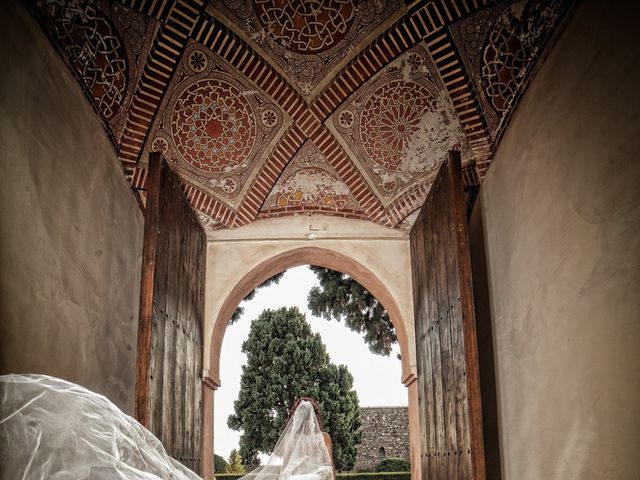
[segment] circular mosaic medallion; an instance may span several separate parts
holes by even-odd
[[[257,0],[254,5],[255,12],[262,25],[270,34],[274,41],[288,50],[302,54],[316,54],[328,50],[343,40],[350,29],[356,16],[356,9],[353,0]]]
[[[199,50],[194,50],[189,54],[188,61],[190,67],[194,72],[199,73],[203,72],[207,68],[208,62],[207,55],[206,57],[205,53]]]
[[[251,154],[256,142],[256,129],[254,109],[236,86],[219,79],[205,79],[193,83],[178,97],[171,115],[171,131],[178,151],[186,162],[197,170],[207,174],[215,174],[230,171],[242,164]]]
[[[237,186],[237,185],[236,181],[232,178],[227,178],[222,181],[222,189],[224,192],[229,194],[232,193],[236,190]]]
[[[350,110],[343,110],[338,116],[338,122],[341,127],[346,128],[351,128],[355,122],[355,118],[354,113]]]
[[[269,108],[264,110],[261,115],[261,119],[264,125],[269,128],[272,128],[277,124],[278,120],[278,116],[276,112],[272,109]]]
[[[371,93],[362,110],[360,121],[360,135],[363,148],[370,159],[378,165],[389,171],[395,172],[399,170],[403,153],[412,136],[419,128],[421,119],[426,112],[432,109],[435,99],[427,88],[417,83],[401,80],[394,80],[380,86]]]
[[[169,147],[168,143],[165,139],[161,137],[158,137],[153,141],[152,146],[152,151],[155,152],[159,152],[163,154],[166,154],[169,149]]]
[[[411,74],[417,73],[421,71],[424,65],[424,59],[419,53],[415,52],[411,52],[407,55],[405,60]]]

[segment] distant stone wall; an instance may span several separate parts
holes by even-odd
[[[356,462],[352,470],[373,470],[378,462],[382,459],[380,450],[384,448],[384,458],[401,458],[409,460],[409,446],[408,413],[407,407],[362,407],[360,411],[360,418],[362,425],[362,443],[357,447],[358,451]]]

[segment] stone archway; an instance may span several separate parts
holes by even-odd
[[[419,474],[420,462],[419,439],[419,425],[417,405],[417,385],[415,373],[410,361],[410,342],[407,325],[411,326],[412,319],[403,318],[397,303],[387,287],[374,273],[359,262],[342,253],[327,248],[313,247],[297,247],[275,255],[261,262],[250,270],[240,279],[227,296],[216,314],[210,341],[209,369],[205,373],[204,381],[206,386],[204,394],[203,415],[203,457],[202,473],[205,478],[212,478],[213,452],[213,416],[214,392],[220,385],[220,353],[228,321],[235,309],[246,295],[257,286],[272,276],[293,267],[308,264],[325,267],[348,274],[371,292],[382,304],[389,314],[396,331],[402,359],[402,383],[408,388],[410,449],[411,453],[412,475]]]

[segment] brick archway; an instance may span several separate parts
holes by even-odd
[[[312,247],[300,247],[275,255],[260,263],[243,276],[227,296],[217,314],[213,328],[210,347],[210,369],[206,372],[205,383],[209,388],[205,388],[203,411],[203,449],[202,454],[203,462],[202,471],[204,478],[213,478],[212,466],[213,446],[213,393],[220,385],[220,353],[228,321],[235,309],[246,295],[257,286],[274,275],[296,266],[310,264],[333,269],[349,275],[367,289],[380,301],[387,311],[396,331],[401,354],[402,372],[402,382],[408,389],[410,423],[410,435],[412,468],[417,463],[415,458],[416,452],[413,440],[419,440],[417,413],[417,396],[415,374],[411,372],[409,360],[409,339],[407,334],[406,323],[395,300],[383,282],[365,266],[344,254],[326,248]]]

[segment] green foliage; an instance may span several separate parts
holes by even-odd
[[[355,473],[338,473],[336,476],[338,480],[411,480],[411,474],[409,470],[405,472],[377,472]]]
[[[401,458],[385,458],[379,462],[376,466],[376,472],[406,472],[410,471],[410,463],[408,460]]]
[[[273,284],[278,284],[285,272],[281,272],[271,277],[259,285],[253,290],[244,297],[243,301],[247,301],[252,299],[255,297],[257,290],[264,288]],[[239,305],[235,310],[230,319],[228,324],[231,325],[238,321],[244,312],[244,307]]]
[[[239,474],[243,475],[246,474],[246,469],[242,463],[242,459],[239,452],[234,448],[230,453],[226,473],[233,474]]]
[[[334,319],[338,321],[344,318],[347,327],[359,333],[364,333],[364,339],[372,353],[389,356],[393,345],[397,342],[395,330],[388,314],[380,302],[368,291],[364,287],[347,275],[324,267],[310,266],[310,268],[318,277],[320,285],[312,288],[308,295],[308,307],[314,316],[321,316],[328,320]]]
[[[219,473],[224,473],[227,471],[228,465],[227,461],[221,456],[216,454],[214,454],[214,470],[216,474]]]
[[[240,441],[240,454],[246,464],[257,457],[258,452],[270,453],[284,428],[292,405],[298,397],[307,396],[315,399],[319,406],[325,430],[330,434],[333,443],[334,463],[338,470],[349,470],[355,462],[356,446],[361,439],[358,396],[353,389],[353,379],[346,366],[332,364],[319,335],[313,334],[303,315],[296,307],[266,310],[252,322],[249,336],[242,346],[242,351],[247,354],[247,364],[243,366],[239,396],[234,405],[235,413],[228,418],[229,428],[243,431]]]
[[[411,480],[411,476],[410,472],[369,472],[367,473],[336,473],[336,480]],[[216,480],[236,480],[240,479],[242,475],[238,474],[216,474]]]

